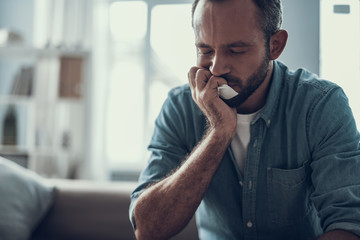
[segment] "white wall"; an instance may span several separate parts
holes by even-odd
[[[321,47],[320,56],[320,77],[331,80],[341,86],[349,99],[350,104],[357,123],[358,129],[360,130],[360,50],[360,0],[321,0],[320,23],[320,43]],[[348,7],[349,12],[334,12],[334,6],[344,6]]]

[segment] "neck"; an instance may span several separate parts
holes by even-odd
[[[263,82],[249,98],[242,104],[238,107],[237,108],[237,113],[242,114],[248,114],[253,113],[257,111],[263,107],[265,105],[268,93],[270,86],[271,79],[273,71],[273,61],[270,61],[268,71]]]

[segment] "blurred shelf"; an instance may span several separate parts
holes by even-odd
[[[26,148],[23,146],[14,146],[4,145],[0,145],[0,156],[10,160],[24,167],[28,167],[29,161],[29,155],[28,151],[24,150]]]
[[[0,144],[0,155],[3,154],[14,155],[28,153],[29,151],[28,147],[24,145],[4,145]]]
[[[4,74],[5,84],[0,84],[3,88],[0,97],[0,117],[4,119],[12,104],[16,112],[16,121],[11,119],[12,123],[16,123],[17,145],[1,145],[1,143],[13,143],[4,141],[4,134],[0,138],[0,155],[46,176],[67,176],[78,160],[83,158],[84,153],[85,131],[86,120],[85,115],[87,107],[88,94],[86,85],[90,79],[88,74],[90,63],[89,59],[91,55],[89,51],[73,49],[45,49],[23,46],[0,47],[0,63],[3,70],[9,68],[9,74]]]
[[[9,46],[7,47],[0,47],[0,57],[24,57],[28,58],[33,57],[57,57],[61,56],[70,57],[86,57],[89,53],[90,52],[85,50],[71,49],[55,49],[37,48],[22,46]]]
[[[26,105],[33,104],[34,100],[34,98],[33,96],[17,95],[0,95],[0,104],[9,104],[22,105]]]
[[[29,164],[29,155],[26,153],[7,154],[2,154],[0,151],[0,156],[12,161],[18,164],[23,167],[28,168]]]

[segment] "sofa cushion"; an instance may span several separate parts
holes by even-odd
[[[54,188],[43,181],[43,178],[33,172],[22,167],[4,158],[0,157],[0,240],[23,240],[28,239],[34,229],[53,202],[54,198]]]

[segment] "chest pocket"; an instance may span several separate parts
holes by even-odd
[[[310,175],[310,170],[309,165],[305,164],[299,168],[293,169],[267,168],[267,173],[268,205],[269,211],[269,215],[272,223],[284,225],[290,225],[300,221],[308,215],[311,206],[310,199],[311,186]]]

